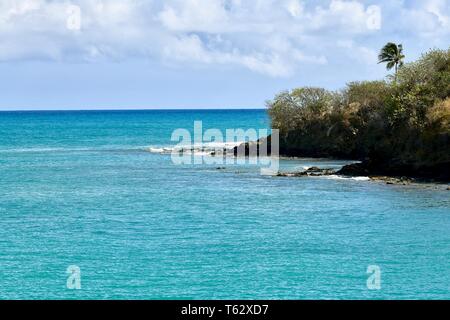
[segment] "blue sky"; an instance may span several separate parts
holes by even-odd
[[[116,109],[139,108],[259,108],[281,90],[307,85],[338,89],[350,81],[383,78],[387,73],[383,65],[377,65],[377,52],[387,41],[403,42],[408,61],[416,59],[423,52],[431,48],[448,48],[450,44],[450,0],[316,0],[114,0],[0,0],[0,110],[37,109]]]

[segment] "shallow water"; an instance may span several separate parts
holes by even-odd
[[[440,185],[419,185],[401,186],[337,177],[280,178],[260,175],[259,166],[224,164],[225,169],[217,171],[217,165],[173,165],[169,154],[149,153],[147,148],[169,146],[172,131],[177,128],[192,128],[194,120],[202,120],[205,128],[268,128],[268,120],[263,110],[238,111],[172,111],[0,113],[0,299],[30,298],[35,299],[78,298],[146,299],[213,298],[291,299],[340,298],[407,299],[414,298],[435,299],[450,298],[450,192]],[[307,166],[340,167],[345,161],[298,159],[281,161],[282,170],[297,170]],[[81,270],[81,290],[66,289],[68,265],[78,265]],[[370,264],[381,268],[381,290],[368,290],[366,270]]]

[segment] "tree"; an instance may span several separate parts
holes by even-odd
[[[387,70],[390,70],[395,67],[395,75],[394,79],[397,80],[397,73],[399,67],[403,66],[404,62],[405,55],[403,55],[403,48],[402,44],[397,44],[389,42],[382,48],[378,57],[380,63],[387,63]]]

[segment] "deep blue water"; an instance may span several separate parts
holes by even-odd
[[[170,155],[147,152],[150,146],[171,146],[171,132],[177,128],[192,129],[194,120],[202,120],[204,128],[269,128],[268,118],[263,110],[235,111],[101,111],[79,112],[0,112],[0,299],[34,299],[85,298],[108,299],[239,299],[243,298],[260,299],[412,299],[450,299],[450,193],[443,185],[417,185],[401,186],[333,177],[283,178],[260,175],[259,167],[254,165],[226,164],[224,170],[216,170],[217,165],[173,165]],[[281,161],[283,170],[315,165],[338,167],[346,162],[327,160],[298,159]],[[368,265],[378,265],[381,270],[381,290],[369,290],[366,284]],[[68,265],[78,265],[81,270],[81,290],[71,290],[66,287]]]

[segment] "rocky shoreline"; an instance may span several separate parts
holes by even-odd
[[[328,168],[323,168],[313,167],[303,171],[293,172],[281,172],[276,176],[283,177],[325,176],[336,175],[347,177],[368,177],[373,181],[382,181],[388,184],[400,184],[405,185],[413,183],[450,183],[450,163],[441,163],[433,165],[419,165],[412,163],[403,163],[399,161],[381,161],[375,162],[367,159],[360,162],[349,164],[344,166],[339,170]],[[267,154],[270,154],[271,136],[259,140],[243,144],[234,148],[232,153],[236,156],[257,156],[266,155],[266,152],[261,152],[261,150],[268,150]],[[281,153],[279,157],[310,157],[310,155],[301,155],[290,152],[286,152],[285,148],[280,148]],[[343,160],[339,158],[332,158],[338,160]],[[325,156],[321,158],[329,158]]]
[[[380,179],[393,183],[400,181],[401,183],[411,181],[417,182],[446,183],[450,183],[450,174],[449,172],[450,164],[425,165],[421,166],[410,164],[402,164],[393,162],[385,163],[375,163],[369,160],[347,165],[337,172],[337,174],[347,176],[368,176],[375,180]]]
[[[339,176],[349,178],[358,178],[367,177],[367,180],[376,182],[380,182],[384,183],[388,185],[402,185],[421,184],[426,183],[441,184],[441,181],[433,181],[421,179],[417,179],[409,177],[403,176],[398,177],[379,175],[369,175],[365,176],[361,175],[350,175],[346,174],[347,169],[338,170],[330,168],[324,168],[312,167],[303,171],[287,172],[279,172],[276,177],[309,177],[332,176]],[[447,188],[445,189],[450,191],[450,186],[443,186]]]

